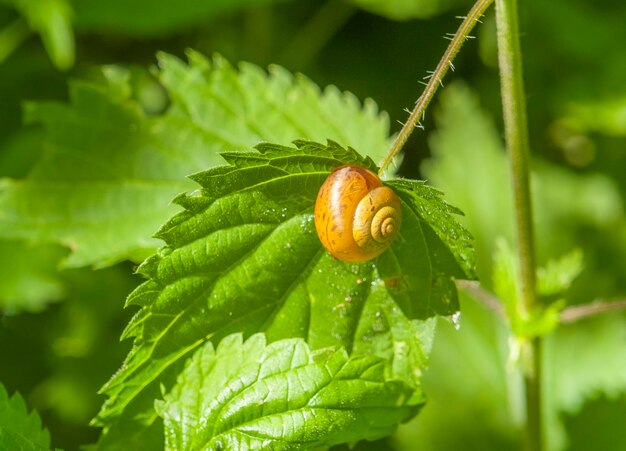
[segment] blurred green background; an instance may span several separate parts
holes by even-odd
[[[24,101],[68,100],[68,79],[98,80],[100,65],[125,65],[135,71],[134,95],[148,114],[161,114],[168,106],[167,94],[149,74],[159,50],[183,57],[186,47],[208,54],[219,53],[232,62],[249,61],[264,67],[274,63],[305,74],[320,86],[334,85],[363,99],[370,97],[389,114],[394,132],[423,88],[418,82],[436,65],[448,42],[442,36],[455,30],[471,3],[463,0],[352,1],[168,0],[0,0],[0,177],[23,178],[44,152],[42,128],[21,122]],[[538,253],[541,266],[576,249],[582,250],[584,268],[565,296],[569,304],[626,297],[626,226],[624,214],[626,187],[626,3],[619,0],[530,0],[519,1],[531,139]],[[54,446],[72,450],[96,441],[100,430],[88,426],[103,400],[96,391],[120,365],[131,344],[117,339],[133,312],[122,309],[126,295],[140,282],[129,262],[102,269],[56,269],[68,251],[60,246],[1,240],[0,251],[0,380],[11,393],[17,389],[42,416]],[[424,120],[425,132],[416,131],[407,144],[400,175],[428,180],[466,213],[465,223],[475,236],[480,282],[491,288],[497,236],[513,244],[511,200],[503,143],[493,10],[476,30],[476,39],[467,42]],[[429,401],[422,413],[393,437],[377,443],[357,445],[357,449],[430,450],[520,450],[523,409],[522,381],[513,366],[506,324],[474,300],[463,295],[461,327],[441,321],[425,383]],[[613,313],[563,326],[546,338],[545,411],[549,450],[626,450],[626,314]]]

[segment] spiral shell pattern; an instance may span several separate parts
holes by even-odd
[[[378,177],[367,169],[356,166],[343,166],[332,172],[320,188],[315,207],[315,223],[318,235],[325,248],[335,257],[341,260],[351,262],[363,262],[374,258],[386,250],[397,236],[402,221],[402,210],[400,201],[397,195],[391,188],[384,186]]]

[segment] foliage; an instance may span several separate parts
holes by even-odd
[[[137,271],[151,279],[128,296],[127,304],[142,306],[124,332],[124,337],[135,337],[135,345],[121,369],[103,389],[110,396],[98,418],[105,425],[136,417],[153,418],[151,411],[158,386],[168,387],[189,355],[208,339],[216,345],[230,333],[241,331],[248,335],[261,330],[272,340],[302,337],[314,349],[335,346],[356,354],[377,355],[392,362],[392,374],[417,389],[420,383],[417,371],[426,361],[422,342],[410,320],[454,313],[458,308],[455,289],[450,276],[464,277],[463,267],[471,267],[469,238],[449,214],[456,211],[439,199],[439,194],[417,182],[392,183],[403,201],[403,230],[390,249],[372,263],[348,264],[334,259],[324,251],[314,230],[312,213],[316,195],[325,177],[335,168],[350,163],[375,169],[371,160],[331,142],[327,146],[298,140],[295,149],[266,143],[256,146],[256,152],[231,152],[221,154],[230,164],[191,176],[203,188],[179,197],[174,201],[186,209],[166,223],[156,235],[168,244],[143,263]],[[461,240],[461,245],[448,251],[444,243]],[[348,435],[339,435],[335,440],[348,441]],[[357,408],[343,404],[346,411]]]
[[[40,419],[35,411],[28,413],[26,405],[22,397],[16,393],[10,398],[4,386],[0,384],[0,449],[42,450],[49,449],[50,438],[48,431],[42,428]]]
[[[5,315],[0,321],[0,342],[10,345],[0,347],[0,378],[7,387],[17,387],[21,393],[28,393],[28,403],[40,413],[45,424],[52,432],[53,446],[63,449],[75,449],[78,443],[86,444],[97,441],[99,429],[87,427],[88,423],[97,413],[103,401],[96,392],[118,366],[128,351],[129,343],[119,344],[119,328],[130,319],[130,312],[122,310],[124,297],[137,286],[139,280],[131,275],[132,265],[119,265],[115,267],[96,271],[88,269],[67,270],[57,274],[58,283],[62,289],[62,300],[49,306],[41,313]]]
[[[566,442],[559,412],[576,413],[585,402],[601,394],[615,399],[625,392],[623,357],[618,336],[624,332],[623,317],[604,317],[558,328],[558,313],[564,306],[560,299],[573,304],[581,294],[580,280],[602,279],[601,271],[577,248],[558,259],[549,259],[543,268],[538,268],[538,291],[550,305],[545,311],[534,312],[534,317],[523,319],[513,312],[517,295],[517,262],[508,240],[512,241],[511,217],[497,212],[512,212],[511,197],[500,187],[506,177],[506,161],[491,120],[480,108],[475,99],[464,84],[449,87],[442,95],[437,117],[440,126],[431,139],[434,157],[424,163],[424,170],[433,183],[445,190],[451,201],[460,206],[467,214],[462,220],[475,237],[479,273],[482,283],[491,285],[509,311],[513,330],[522,336],[555,331],[547,338],[545,362],[547,383],[548,441],[551,449],[563,449]],[[608,233],[616,225],[623,226],[621,202],[615,186],[597,175],[581,175],[564,173],[547,162],[535,166],[535,203],[539,216],[537,232],[541,255],[554,255],[560,249],[582,244],[589,247],[584,252],[593,252],[592,244],[579,239],[578,228],[585,224],[584,230],[600,229]],[[470,360],[488,352],[486,333],[477,332],[477,345],[463,357]],[[519,375],[505,373],[501,367],[498,376],[489,376],[488,386],[494,386],[501,377],[519,391]],[[495,318],[487,320],[464,314],[463,327],[472,327],[475,322],[490,331]],[[452,390],[451,383],[445,384],[445,379],[438,379],[432,390]],[[502,395],[517,410],[520,395]],[[473,405],[473,390],[459,395]],[[476,180],[482,181],[470,191],[466,188]],[[506,366],[506,359],[498,349],[502,366]],[[561,233],[556,238],[552,233],[558,226]],[[492,269],[492,274],[481,275],[485,268]],[[597,327],[603,329],[603,333],[590,332]],[[616,246],[620,246],[619,236],[614,236]],[[509,424],[503,430],[510,429],[516,425]],[[468,312],[468,307],[462,306],[462,312]],[[420,439],[427,432],[420,430]],[[437,347],[432,359],[437,359]],[[479,151],[481,160],[474,158]],[[606,369],[598,372],[598,365]],[[566,381],[573,385],[565,386]]]
[[[525,316],[517,310],[517,260],[509,163],[503,147],[495,20],[491,10],[476,27],[478,45],[468,38],[426,115],[406,146],[401,166],[384,172],[383,180],[401,196],[405,220],[398,242],[374,261],[354,266],[331,259],[318,244],[311,218],[317,187],[334,166],[355,162],[375,170],[412,103],[446,47],[445,39],[472,4],[462,0],[192,1],[0,0],[0,383],[0,449],[168,449],[240,446],[273,448],[321,447],[387,450],[521,449],[525,413],[520,342],[542,336],[546,450],[623,449],[626,392],[625,313],[611,312],[563,324],[572,308],[588,309],[626,294],[626,255],[624,113],[626,59],[623,50],[625,4],[616,0],[564,0],[519,2],[531,138],[533,194],[540,306]],[[458,295],[452,279],[476,277],[481,283],[460,282]],[[96,393],[113,373],[102,397]]]
[[[553,449],[564,449],[568,441],[561,416],[565,413],[571,416],[580,412],[588,401],[592,403],[597,399],[603,397],[615,401],[623,399],[626,393],[626,353],[620,341],[626,326],[624,315],[604,315],[603,317],[591,319],[580,323],[561,327],[556,334],[550,336],[546,343],[546,361],[552,363],[547,367],[546,386],[546,403],[553,408],[548,411],[549,443]]]
[[[59,69],[68,69],[73,65],[75,56],[75,46],[72,25],[72,9],[67,0],[4,0],[5,3],[12,4],[26,19],[30,28],[40,34],[45,47],[53,62]]]
[[[295,139],[333,139],[350,144],[375,158],[380,157],[388,142],[388,122],[371,101],[364,102],[363,109],[355,97],[331,87],[322,92],[304,76],[295,78],[281,68],[274,66],[269,77],[256,66],[243,64],[239,72],[217,55],[212,62],[191,51],[189,67],[170,55],[161,54],[159,78],[173,101],[165,114],[150,116],[133,97],[131,73],[121,68],[108,67],[104,69],[105,85],[74,81],[70,87],[71,104],[43,103],[26,105],[25,120],[43,124],[47,131],[46,154],[23,180],[6,180],[0,195],[0,208],[5,212],[0,219],[0,236],[59,243],[73,250],[63,264],[73,267],[88,265],[103,266],[125,259],[139,261],[158,247],[159,242],[151,237],[152,233],[178,209],[168,202],[180,192],[193,186],[184,176],[223,162],[218,151],[247,148],[264,140],[286,145]],[[348,127],[337,127],[335,123],[347,123]]]
[[[506,342],[507,330],[503,322],[490,311],[470,297],[460,292],[461,315],[457,326],[447,321],[440,321],[427,370],[424,375],[423,388],[429,400],[418,416],[410,422],[401,426],[393,439],[393,449],[412,450],[418,442],[421,448],[428,451],[461,449],[495,451],[520,450],[519,432],[523,402],[520,390],[521,380],[517,374],[507,370],[509,355]]]
[[[253,335],[244,344],[239,334],[226,337],[215,352],[210,342],[198,350],[178,379],[174,389],[155,407],[165,421],[166,449],[215,449],[233,447],[244,449],[287,449],[326,446],[364,438],[372,439],[387,435],[397,423],[409,417],[416,410],[410,406],[399,408],[411,394],[411,389],[400,381],[387,380],[384,360],[372,356],[348,357],[345,351],[325,349],[312,353],[302,339],[284,339],[266,346],[264,335]]]

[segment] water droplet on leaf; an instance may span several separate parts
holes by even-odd
[[[459,330],[461,326],[461,313],[459,310],[452,315],[452,322],[454,326],[455,330]]]

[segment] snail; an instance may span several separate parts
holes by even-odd
[[[400,199],[392,189],[383,185],[378,176],[365,168],[357,166],[343,166],[334,170],[323,183],[318,194],[314,210],[315,224],[320,241],[333,257],[348,262],[362,262],[373,259],[386,250],[397,236],[402,221],[402,211]]]

